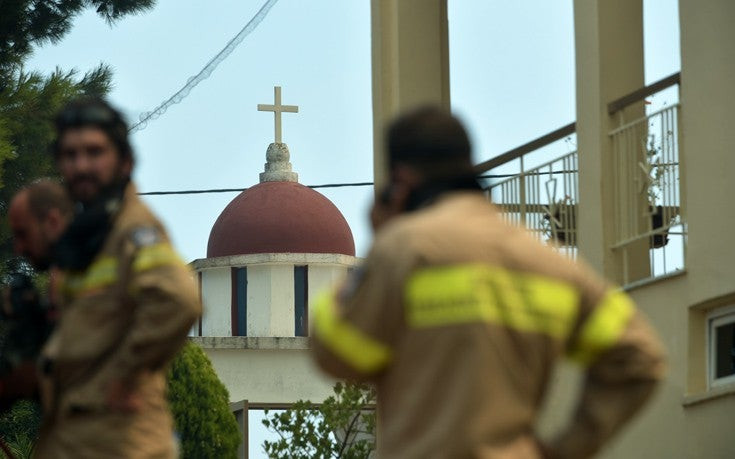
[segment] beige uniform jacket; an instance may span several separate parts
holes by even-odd
[[[504,224],[495,208],[478,192],[449,193],[433,205],[399,218],[380,230],[361,273],[355,275],[336,294],[323,296],[316,306],[314,352],[319,365],[334,376],[375,382],[378,392],[378,457],[385,458],[544,458],[533,428],[555,363],[565,355],[578,361],[586,370],[586,381],[575,416],[563,434],[545,447],[550,457],[569,458],[589,457],[643,404],[664,372],[663,349],[658,339],[625,293],[612,289],[589,269],[576,265],[539,243],[521,229]]]
[[[165,398],[165,367],[183,344],[190,328],[202,311],[191,272],[174,251],[162,226],[138,197],[134,185],[129,185],[111,231],[100,252],[84,272],[65,272],[62,281],[60,320],[42,355],[54,364],[42,371],[42,395],[45,412],[41,436],[36,449],[36,457],[72,458],[113,457],[172,457],[174,453],[172,421]],[[132,389],[142,403],[142,409],[131,413],[115,412],[107,404],[108,390],[117,381]]]

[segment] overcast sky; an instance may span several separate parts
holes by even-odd
[[[187,98],[132,137],[138,155],[135,176],[139,191],[250,187],[258,182],[268,144],[273,141],[273,114],[256,111],[257,103],[273,103],[273,85],[283,86],[283,104],[299,105],[299,113],[283,115],[283,140],[290,146],[291,160],[302,185],[372,181],[372,134],[370,49],[370,2],[350,0],[279,0],[262,23],[208,79],[195,88]],[[449,0],[451,92],[453,110],[466,121],[475,144],[475,161],[485,160],[575,120],[574,42],[572,0],[527,0],[512,2],[496,0]],[[72,32],[59,44],[38,49],[26,69],[50,72],[55,68],[87,70],[102,62],[113,66],[115,87],[109,98],[133,120],[169,97],[204,66],[253,16],[265,0],[222,0],[215,2],[187,0],[159,0],[152,12],[125,19],[111,28],[91,11],[76,18]],[[209,232],[216,218],[236,193],[145,197],[167,226],[178,248],[187,260],[205,257]],[[677,0],[645,0],[646,81],[650,83],[680,69]],[[358,255],[365,255],[371,238],[366,216],[372,193],[370,187],[321,190],[345,214],[354,234]]]

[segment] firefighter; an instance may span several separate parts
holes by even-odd
[[[423,108],[396,120],[386,135],[391,179],[374,206],[371,218],[376,229],[375,241],[362,269],[356,270],[342,287],[318,300],[314,321],[314,354],[321,367],[334,377],[373,382],[378,389],[378,456],[382,458],[582,458],[591,456],[643,406],[664,374],[664,355],[659,339],[628,296],[599,278],[587,267],[564,258],[520,228],[506,224],[495,207],[489,203],[472,173],[469,138],[459,120],[437,108]],[[533,429],[555,365],[564,355],[582,364],[586,378],[574,416],[561,435],[549,441],[541,441]]]
[[[128,139],[128,128],[120,113],[101,99],[90,98],[73,101],[60,111],[55,121],[57,136],[52,148],[58,170],[77,208],[73,221],[55,247],[54,264],[62,272],[59,286],[60,319],[42,352],[40,380],[44,419],[35,455],[40,458],[158,457],[175,457],[172,419],[165,397],[165,372],[167,364],[184,343],[189,330],[202,311],[191,273],[175,252],[161,223],[141,201],[130,179],[133,167],[133,152]]]

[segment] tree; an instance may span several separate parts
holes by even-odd
[[[11,71],[21,65],[32,51],[34,45],[58,42],[71,29],[73,18],[86,8],[91,7],[110,24],[128,14],[134,14],[148,10],[155,4],[155,0],[11,0],[3,2],[0,18],[0,74]]]
[[[54,134],[51,121],[55,113],[70,99],[83,95],[104,95],[110,90],[111,72],[107,66],[101,66],[79,77],[75,71],[63,71],[58,69],[49,76],[44,76],[37,72],[19,72],[0,95],[0,214],[6,215],[9,202],[15,192],[25,184],[39,177],[56,175],[53,162],[47,147],[53,139]],[[5,262],[1,269],[17,269],[19,261],[13,258],[11,237],[7,219],[1,219],[0,224],[0,258]]]
[[[20,400],[13,405],[11,409],[5,412],[0,415],[0,440],[4,441],[12,453],[15,458],[20,459],[30,458],[32,454],[33,446],[37,437],[40,424],[41,416],[40,406],[37,402],[28,400]]]
[[[194,343],[188,342],[173,362],[169,374],[169,399],[174,417],[176,430],[181,439],[182,457],[187,458],[235,458],[241,440],[236,419],[229,407],[229,394],[223,383],[219,380],[206,354]]]
[[[239,429],[235,416],[230,412],[228,392],[215,373],[207,356],[197,345],[188,342],[172,362],[168,375],[168,397],[175,423],[175,427],[181,439],[182,458],[214,457],[219,458],[235,458],[240,441]],[[37,438],[41,420],[40,408],[37,402],[28,400],[20,400],[9,410],[0,415],[0,438],[6,443],[16,458],[29,458]]]
[[[55,112],[70,99],[82,95],[106,96],[111,87],[111,71],[104,63],[80,76],[75,70],[62,70],[58,68],[50,76],[24,70],[23,65],[35,46],[57,42],[71,29],[74,17],[86,8],[93,7],[102,18],[111,24],[124,16],[148,10],[155,4],[154,0],[9,0],[2,2],[0,18],[0,215],[6,215],[9,198],[23,185],[41,176],[54,175],[53,163],[48,154],[48,145],[54,136],[51,121]],[[6,218],[0,220],[0,274],[21,267],[19,260],[13,258]]]
[[[291,409],[270,414],[266,409],[266,417],[262,422],[271,431],[277,433],[280,438],[273,442],[265,441],[263,447],[269,458],[289,457],[295,459],[319,458],[324,459],[364,459],[369,457],[375,448],[375,412],[373,408],[375,401],[375,390],[367,384],[337,383],[334,388],[334,394],[326,399],[321,405],[317,406],[308,401],[297,401]]]

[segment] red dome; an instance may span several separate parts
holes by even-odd
[[[319,193],[296,182],[274,181],[261,183],[246,190],[233,199],[219,216],[211,231],[208,243],[207,257],[215,257],[261,253],[328,253],[355,256],[354,240],[350,228],[342,214],[331,201]]]

